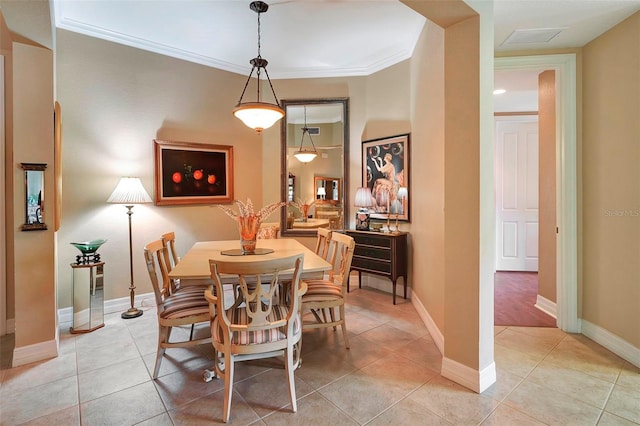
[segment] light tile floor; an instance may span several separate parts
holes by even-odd
[[[398,305],[392,306],[390,295],[367,289],[353,289],[348,298],[347,316],[351,345],[350,351],[344,348],[340,330],[309,330],[303,336],[303,365],[296,373],[298,413],[289,412],[284,372],[276,360],[240,364],[235,382],[231,418],[231,424],[278,425],[282,424],[347,425],[537,425],[640,425],[640,370],[581,335],[571,335],[554,328],[495,327],[495,357],[498,381],[480,396],[440,376],[441,356],[411,303],[400,298]],[[71,336],[68,323],[61,327],[60,356],[54,359],[12,369],[6,367],[13,336],[2,338],[0,381],[0,424],[5,425],[190,425],[220,422],[223,398],[221,381],[202,382],[203,369],[211,366],[213,352],[209,344],[189,350],[170,349],[162,364],[160,377],[155,382],[149,378],[155,356],[157,329],[154,308],[145,308],[145,314],[137,319],[123,320],[116,313],[105,317],[106,326],[89,334]]]

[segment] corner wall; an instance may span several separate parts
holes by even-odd
[[[640,94],[640,11],[583,47],[583,86],[584,106],[582,164],[583,194],[583,297],[582,316],[583,320],[616,336],[635,346],[637,354],[640,347],[640,316],[637,311],[640,304],[640,205]]]
[[[556,214],[557,209],[556,196],[556,169],[557,165],[556,152],[556,79],[554,70],[546,70],[539,75],[538,91],[539,95],[539,168],[539,228],[538,235],[539,241],[538,245],[540,253],[545,253],[539,257],[538,274],[538,295],[551,302],[557,302],[556,276],[557,270],[556,260],[557,256],[557,234],[556,229],[557,225]]]
[[[55,278],[53,214],[54,185],[53,168],[54,159],[53,128],[53,52],[45,48],[19,43],[13,43],[13,91],[14,95],[13,104],[13,163],[11,167],[13,175],[13,215],[15,222],[8,237],[14,241],[15,317],[16,334],[13,367],[45,358],[57,356],[57,315]],[[23,232],[19,228],[24,222],[25,204],[24,172],[20,167],[21,162],[46,163],[44,190],[45,222],[48,226],[48,230]]]

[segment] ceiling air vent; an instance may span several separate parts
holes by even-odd
[[[538,43],[548,43],[560,34],[562,31],[568,28],[541,28],[539,29],[530,29],[514,30],[508,38],[503,43],[503,45],[523,44]]]

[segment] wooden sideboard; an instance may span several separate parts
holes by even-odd
[[[396,284],[399,277],[403,277],[404,297],[406,300],[407,294],[407,267],[408,250],[407,241],[408,233],[404,232],[394,233],[385,233],[365,231],[349,230],[345,230],[346,234],[354,238],[356,244],[353,258],[351,266],[351,270],[358,271],[359,279],[359,287],[361,287],[361,282],[362,272],[374,274],[388,277],[392,281],[393,287],[393,304],[396,304]],[[347,284],[347,290],[349,290],[349,284]]]

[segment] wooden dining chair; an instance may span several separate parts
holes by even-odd
[[[229,421],[234,379],[235,363],[247,360],[283,356],[292,408],[293,413],[297,411],[294,372],[299,365],[301,337],[301,311],[300,298],[305,288],[300,281],[304,255],[299,254],[290,257],[268,260],[259,260],[257,256],[247,256],[247,260],[217,261],[209,260],[214,286],[205,292],[210,307],[212,342],[215,354],[213,371],[205,371],[205,381],[214,377],[224,378],[224,395],[223,422]],[[226,310],[219,302],[216,295],[223,291],[223,274],[225,282],[232,281],[237,287],[237,297],[233,305]],[[285,285],[280,291],[288,291],[287,304],[279,304],[275,293],[281,285]],[[285,278],[282,271],[287,271]]]
[[[198,323],[206,322],[210,320],[209,304],[203,292],[181,292],[173,293],[169,290],[171,285],[168,275],[168,270],[166,264],[165,247],[162,240],[156,240],[144,246],[144,256],[151,282],[153,287],[157,308],[157,313],[159,332],[156,359],[152,377],[157,379],[161,363],[167,348],[188,347],[211,342],[210,336],[194,340],[192,332],[189,340],[170,342],[170,338],[173,327],[184,326],[192,326]]]
[[[317,238],[316,242],[315,253],[324,259],[327,260],[329,254],[328,251],[329,247],[329,243],[331,236],[332,231],[327,228],[317,228]]]
[[[176,236],[174,231],[162,234],[161,239],[164,249],[165,264],[168,272],[171,272],[174,267],[179,263],[181,259],[176,248]],[[170,279],[170,291],[172,294],[180,291],[188,291],[203,292],[211,284],[210,280],[194,279],[182,280],[184,279]]]
[[[344,234],[332,232],[330,238],[330,256],[328,260],[333,266],[330,275],[322,279],[305,279],[304,281],[307,285],[307,291],[302,298],[302,305],[303,311],[308,310],[312,313],[314,321],[303,321],[303,329],[309,329],[341,326],[345,347],[349,350],[349,345],[344,308],[351,265],[355,247],[355,242],[353,238]],[[336,316],[336,307],[339,311],[339,317]],[[325,309],[329,311],[329,317],[325,313]]]
[[[279,238],[279,226],[275,225],[263,225],[258,229],[257,238],[258,239],[275,239]]]

